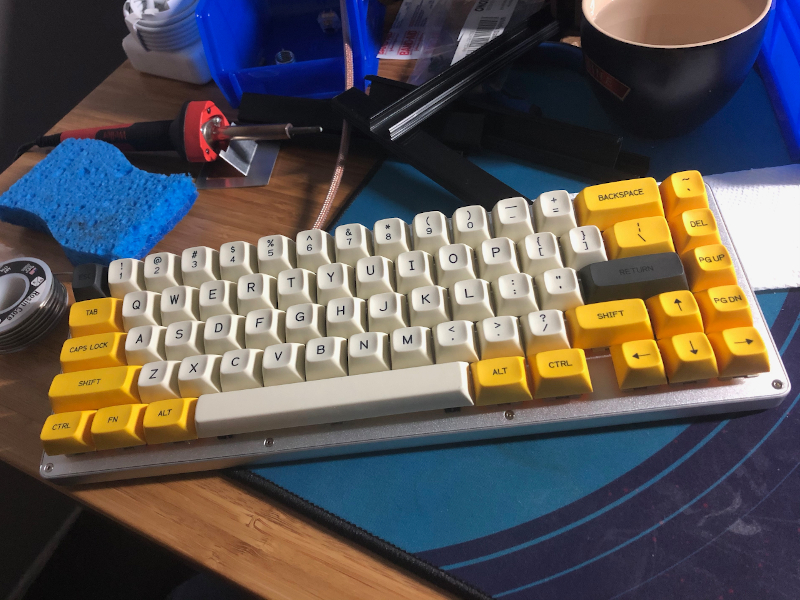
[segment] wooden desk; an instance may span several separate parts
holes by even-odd
[[[451,597],[277,504],[254,496],[219,476],[201,474],[61,489],[79,501],[171,549],[195,563],[265,598],[298,600],[308,598],[442,598]],[[327,190],[338,143],[333,139],[326,149],[309,140],[304,143],[291,143],[281,150],[269,187],[201,192],[191,212],[157,245],[156,250],[178,252],[197,243],[213,247],[234,239],[254,242],[265,234],[283,234],[294,238],[295,232],[311,227]],[[39,431],[50,411],[47,393],[52,378],[59,372],[59,351],[68,331],[65,323],[36,346],[20,353],[0,356],[0,459],[37,478],[40,455]],[[194,86],[140,74],[125,63],[60,122],[53,131],[117,123],[173,118],[186,99],[211,99],[227,107],[215,85]],[[57,243],[48,236],[0,222],[0,262],[23,254],[44,259],[56,273],[73,270]],[[337,204],[361,181],[376,159],[356,145],[348,162]],[[23,156],[0,175],[1,194],[45,155],[35,150]],[[145,157],[134,162],[155,172],[171,165],[160,159]],[[408,63],[382,64],[381,75],[401,77]]]

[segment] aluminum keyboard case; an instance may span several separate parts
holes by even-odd
[[[534,400],[522,403],[434,411],[247,434],[72,455],[42,456],[39,472],[44,479],[63,484],[86,483],[215,469],[410,447],[534,434],[694,416],[765,409],[777,406],[790,392],[789,378],[712,193],[707,187],[710,208],[717,219],[722,243],[730,250],[738,280],[752,308],[754,326],[766,342],[771,370],[753,377],[670,385],[620,392],[608,349],[588,351],[587,358],[594,392],[576,399]]]

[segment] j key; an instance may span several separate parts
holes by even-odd
[[[579,271],[579,276],[583,285],[584,296],[587,304],[630,298],[646,299],[666,292],[689,289],[681,261],[676,253],[662,253],[658,254],[631,257],[590,264]]]

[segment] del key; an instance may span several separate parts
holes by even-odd
[[[630,298],[646,299],[662,293],[678,290],[689,289],[681,260],[676,253],[670,252],[624,258],[590,264],[580,270],[578,274],[583,286],[585,300],[587,304]]]

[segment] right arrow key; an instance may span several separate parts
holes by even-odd
[[[720,332],[707,334],[716,356],[720,377],[735,377],[748,376],[769,371],[770,365],[767,350],[761,335],[754,327],[747,326],[729,329]]]

